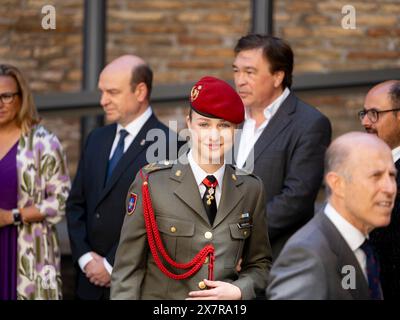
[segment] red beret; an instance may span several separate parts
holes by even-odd
[[[208,76],[202,78],[195,84],[191,90],[190,100],[192,109],[196,112],[206,117],[223,119],[232,123],[239,124],[244,121],[244,106],[240,97],[232,87],[226,82],[216,78]]]

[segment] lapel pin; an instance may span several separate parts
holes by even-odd
[[[145,145],[145,141],[146,141],[144,138],[142,141],[141,139],[140,145],[143,146]]]

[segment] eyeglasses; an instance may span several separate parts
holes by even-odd
[[[7,93],[0,94],[0,98],[1,102],[5,104],[9,104],[13,102],[15,96],[21,94],[18,92],[13,93],[9,92],[5,92]]]
[[[379,119],[379,114],[382,113],[390,112],[395,111],[399,111],[400,109],[400,108],[385,110],[379,110],[372,108],[373,109],[365,110],[365,109],[358,112],[358,116],[361,122],[364,118],[366,114],[368,118],[372,123],[376,123]]]

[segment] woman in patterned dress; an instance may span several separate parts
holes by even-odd
[[[39,119],[31,92],[21,72],[13,66],[1,64],[0,69],[0,300],[29,299],[61,299],[60,251],[55,226],[62,218],[65,212],[65,203],[70,187],[70,180],[67,170],[65,154],[57,137],[38,124]]]

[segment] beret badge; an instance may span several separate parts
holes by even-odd
[[[192,90],[191,91],[191,102],[192,102],[197,99],[197,98],[199,95],[201,88],[202,90],[202,85],[198,85],[196,86],[197,85],[193,86]]]

